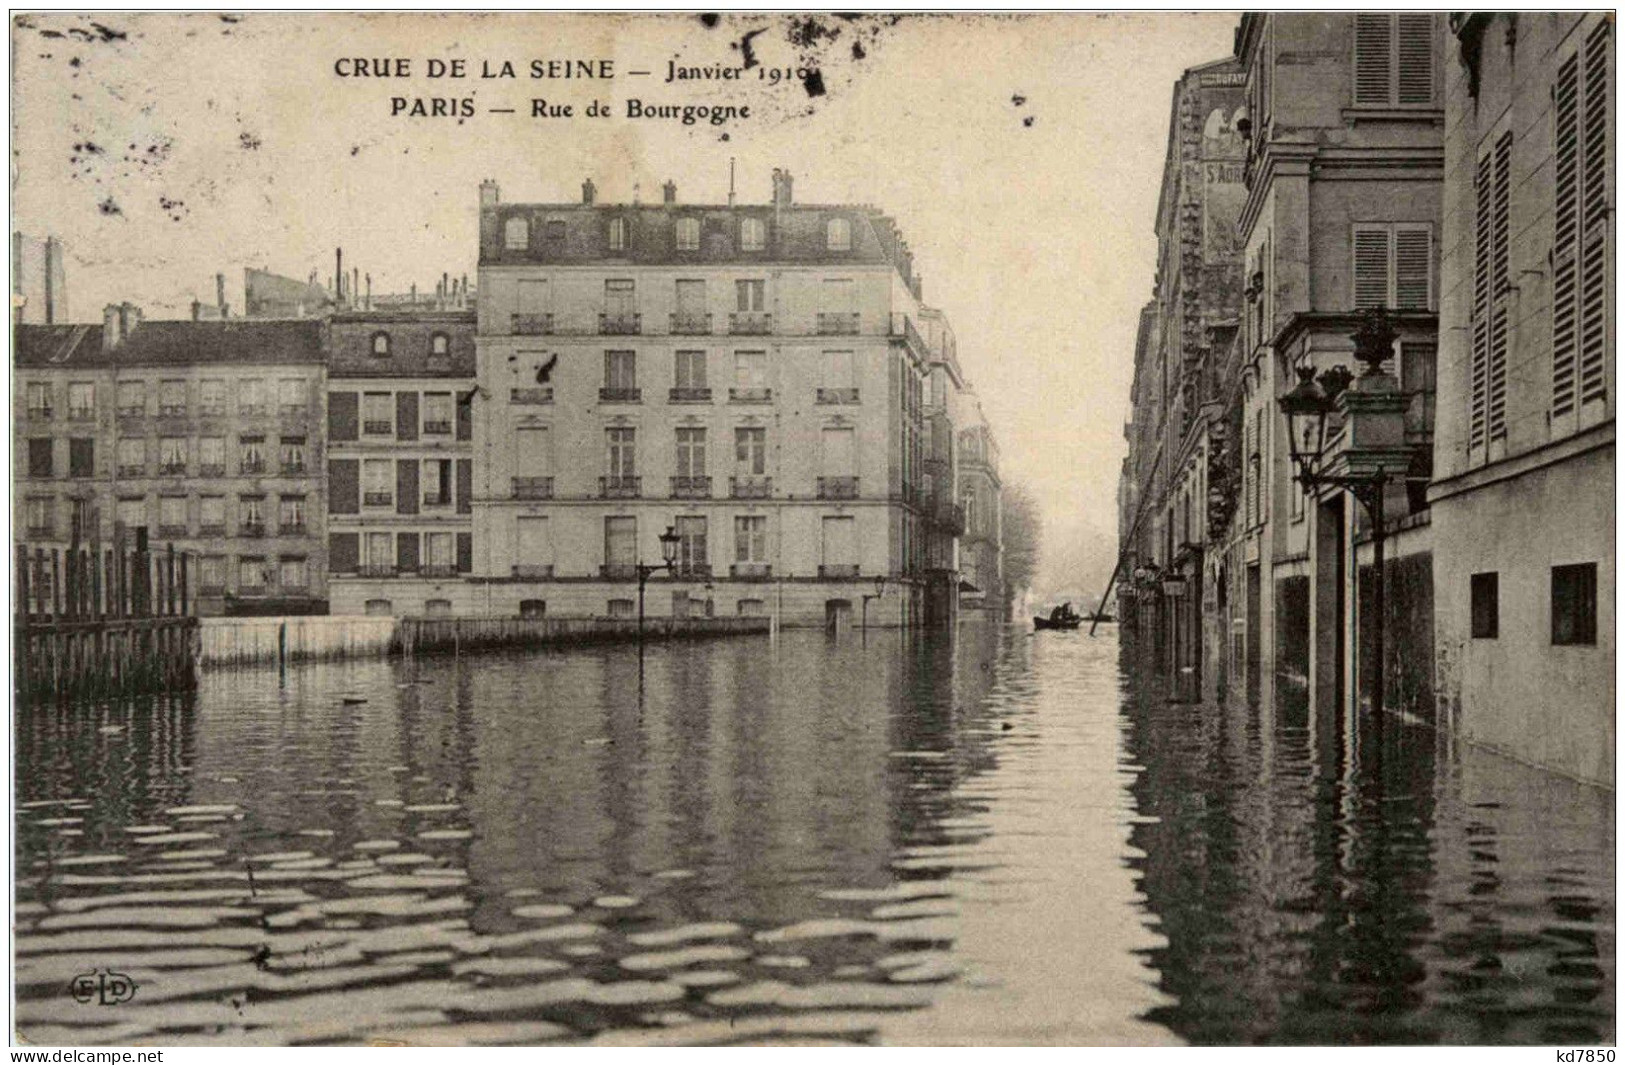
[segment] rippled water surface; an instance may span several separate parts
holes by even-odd
[[[964,625],[955,637],[829,640],[817,633],[674,645],[624,648],[313,666],[291,671],[208,674],[196,698],[18,712],[17,1030],[42,1043],[1036,1042],[1594,1042],[1613,1039],[1613,797],[1475,751],[1443,751],[1431,731],[1395,726],[1378,740],[1288,715],[1165,702],[1137,679],[1114,634],[1027,633]],[[79,1003],[69,989],[76,975],[111,971],[135,982],[129,1001]]]

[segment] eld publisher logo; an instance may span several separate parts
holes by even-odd
[[[70,992],[77,1001],[83,1004],[95,1002],[103,1006],[121,1004],[135,997],[137,986],[128,975],[108,970],[93,970],[74,977],[70,984]]]

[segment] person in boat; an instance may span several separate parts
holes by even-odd
[[[1058,606],[1053,608],[1048,619],[1053,623],[1058,623],[1064,620],[1064,607]]]
[[[1070,621],[1078,617],[1073,610],[1069,601],[1064,603],[1061,608],[1062,616],[1061,620]]]

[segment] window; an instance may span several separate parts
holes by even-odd
[[[1597,567],[1595,563],[1551,567],[1551,597],[1552,641],[1553,645],[1594,645],[1597,641]]]
[[[33,438],[28,441],[28,476],[35,478],[48,478],[54,476],[54,465],[53,461],[54,443],[51,438]]]
[[[1509,265],[1509,176],[1512,140],[1510,132],[1500,135],[1493,147],[1480,158],[1474,181],[1476,200],[1474,282],[1472,297],[1469,448],[1480,448],[1505,434],[1506,373],[1510,286]]]
[[[1424,309],[1432,306],[1431,229],[1427,223],[1399,223],[1395,224],[1358,224],[1353,229],[1354,262],[1353,283],[1355,308],[1382,307],[1401,309]]]
[[[258,474],[265,472],[265,460],[264,437],[257,435],[245,435],[240,437],[240,471],[245,474]]]
[[[146,464],[145,439],[137,437],[125,437],[118,440],[116,446],[116,463],[120,476],[139,476],[144,474]]]
[[[829,219],[826,228],[826,241],[827,249],[831,251],[849,251],[851,247],[851,222],[845,218],[838,217]]]
[[[636,474],[636,453],[635,429],[628,427],[610,427],[606,431],[608,474],[611,481],[619,481],[631,478]]]
[[[635,613],[635,602],[631,599],[619,598],[608,600],[608,616],[613,617],[632,617]]]
[[[853,576],[857,575],[855,528],[855,520],[849,516],[827,516],[822,519],[822,576]]]
[[[755,279],[753,280],[740,280],[735,282],[736,292],[736,310],[740,312],[765,312],[765,280]]]
[[[637,563],[636,536],[636,518],[629,516],[611,516],[605,518],[605,564],[612,567],[631,567]]]
[[[746,217],[741,221],[740,234],[741,249],[745,251],[762,251],[765,247],[766,226],[763,219]]]
[[[145,385],[140,381],[123,381],[117,385],[117,408],[119,416],[130,417],[145,416],[146,410]]]
[[[187,442],[185,437],[175,436],[167,436],[159,438],[159,464],[161,473],[170,475],[185,474],[187,465]]]
[[[1358,106],[1426,105],[1433,103],[1435,90],[1434,51],[1434,16],[1420,13],[1356,14],[1355,21],[1354,103]]]
[[[266,411],[265,382],[256,378],[246,378],[239,383],[239,413],[245,415],[263,415]]]
[[[549,426],[520,426],[514,434],[514,468],[518,477],[551,477],[553,472],[550,440],[551,436]]]
[[[240,496],[238,512],[240,531],[245,532],[263,532],[265,521],[265,506],[263,496]]]
[[[392,616],[392,603],[389,599],[374,598],[366,600],[364,607],[365,614],[371,616]]]
[[[282,472],[290,474],[296,474],[305,472],[305,456],[306,444],[304,436],[283,436],[280,441],[280,460]]]
[[[625,251],[627,243],[627,225],[625,219],[617,217],[610,220],[608,237],[609,249],[613,251]]]
[[[822,430],[822,469],[825,476],[840,477],[852,476],[855,469],[855,450],[854,443],[855,431],[849,427],[827,427]]]
[[[282,414],[298,414],[306,410],[307,405],[304,379],[295,378],[284,378],[279,381],[279,409]]]
[[[679,574],[704,576],[708,570],[707,519],[701,516],[679,516],[675,522],[675,529],[679,538],[677,562],[677,570]]]
[[[676,433],[676,447],[677,477],[682,480],[704,477],[706,473],[706,430],[702,428],[677,428]]]
[[[198,574],[200,590],[217,593],[225,588],[227,567],[227,560],[224,556],[208,555],[200,559]]]
[[[392,461],[385,459],[368,459],[363,462],[363,501],[368,506],[392,506],[394,501],[394,474]]]
[[[755,391],[766,388],[767,368],[767,353],[763,351],[735,351],[735,382],[738,389]]]
[[[613,318],[629,316],[636,311],[636,297],[635,282],[630,279],[606,279],[605,284],[605,313]]]
[[[278,583],[285,590],[293,591],[306,589],[307,583],[307,561],[302,558],[284,558],[279,561],[278,568]]]
[[[393,534],[386,532],[370,532],[365,535],[364,545],[366,550],[364,566],[375,573],[384,573],[393,572],[396,562],[396,554]]]
[[[741,427],[735,429],[736,455],[736,473],[741,476],[760,476],[765,474],[765,428],[757,427]]]
[[[636,352],[627,350],[605,351],[605,389],[618,394],[628,394],[636,389]]]
[[[1607,371],[1613,346],[1609,328],[1609,266],[1613,256],[1607,240],[1611,227],[1608,162],[1612,153],[1608,79],[1610,23],[1604,19],[1591,31],[1582,48],[1560,65],[1553,93],[1554,211],[1553,280],[1553,418],[1571,415],[1577,407],[1606,397]]]
[[[31,497],[26,500],[26,525],[29,535],[37,537],[50,537],[53,533],[53,500],[49,497]]]
[[[451,460],[445,459],[429,459],[422,463],[422,480],[423,500],[426,505],[448,506],[452,503]]]
[[[226,464],[225,438],[221,436],[205,436],[199,438],[199,452],[200,476],[224,476]]]
[[[160,382],[159,393],[159,411],[162,416],[184,416],[186,412],[186,384],[184,380],[165,380]]]
[[[745,617],[758,617],[766,614],[766,605],[764,600],[756,598],[742,598],[737,601],[736,608],[738,616]]]
[[[306,522],[306,499],[303,495],[295,496],[285,495],[279,498],[278,529],[284,534],[304,534]]]
[[[202,532],[218,534],[223,533],[225,525],[225,496],[203,496],[200,500],[200,528]]]
[[[1471,636],[1476,639],[1492,639],[1498,637],[1498,573],[1490,572],[1470,575],[1471,622]]]
[[[707,352],[703,350],[678,350],[675,356],[675,386],[678,390],[701,391],[708,389]]]
[[[516,576],[532,576],[537,577],[550,576],[553,563],[553,550],[548,517],[543,516],[521,515],[517,520],[517,554],[516,565],[520,568]]]
[[[69,419],[74,420],[93,420],[95,416],[95,385],[91,382],[71,382],[68,387]]]
[[[238,582],[239,591],[261,591],[265,586],[267,574],[264,558],[246,556],[239,559]]]
[[[159,522],[161,535],[186,535],[187,525],[187,498],[183,496],[160,496],[159,501]]]
[[[451,435],[454,411],[452,393],[424,393],[423,435]]]
[[[504,249],[509,250],[526,250],[529,245],[529,228],[528,223],[524,218],[514,217],[507,220],[504,226]]]
[[[424,534],[425,564],[430,575],[449,575],[456,571],[453,534],[448,532],[431,532]]]
[[[395,405],[392,393],[384,392],[368,392],[363,395],[363,432],[367,435],[392,435],[394,431],[394,421]]]
[[[449,357],[449,338],[445,333],[435,332],[431,338],[430,356],[442,358]]]
[[[371,343],[372,355],[379,358],[391,357],[392,351],[391,335],[386,332],[380,331],[373,334]]]
[[[48,382],[28,382],[27,387],[27,413],[30,418],[43,419],[48,419],[52,417],[53,408],[52,403],[52,385]]]
[[[532,598],[520,600],[520,618],[525,619],[545,618],[546,614],[546,600]]]
[[[761,564],[767,561],[766,529],[767,519],[762,515],[742,515],[734,518],[735,562],[745,564]]]
[[[133,530],[147,527],[147,520],[146,501],[144,497],[137,496],[120,498],[115,503],[115,517],[118,522],[122,522],[127,529]]]
[[[700,224],[697,218],[682,218],[677,220],[675,227],[676,244],[679,251],[698,251],[700,244]]]
[[[220,379],[206,379],[200,382],[199,395],[199,412],[205,416],[223,416],[226,410],[225,395],[225,382]]]
[[[94,477],[94,440],[89,438],[77,438],[69,440],[69,477]]]

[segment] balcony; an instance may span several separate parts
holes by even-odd
[[[600,566],[600,575],[601,579],[613,581],[631,581],[637,579],[637,567],[635,563],[607,563]]]
[[[79,422],[89,422],[94,421],[96,416],[94,407],[90,408],[71,408],[68,417],[70,421]],[[49,412],[44,416],[49,418]]]
[[[621,312],[605,312],[599,314],[599,333],[603,335],[639,335],[641,331],[641,315],[637,313]]]
[[[369,506],[393,506],[393,493],[388,491],[368,491],[363,494],[363,504]]]
[[[223,404],[205,404],[200,406],[199,413],[200,417],[213,418],[223,417],[227,414]]]
[[[27,526],[26,535],[30,540],[47,540],[52,538],[54,534],[52,525],[48,523],[44,524]]]
[[[858,495],[858,476],[829,476],[817,478],[817,497],[821,499],[856,499]]]
[[[303,475],[306,471],[306,465],[302,462],[283,462],[280,467],[282,474],[287,475]]]
[[[772,315],[768,312],[747,312],[732,312],[729,316],[729,332],[733,335],[748,335],[755,336],[772,334]]]
[[[514,405],[544,405],[553,403],[554,391],[552,387],[529,387],[527,388],[514,388],[510,390],[510,403]]]
[[[309,531],[307,524],[303,521],[289,521],[281,524],[278,531],[279,535],[294,537],[307,536]]]
[[[368,420],[363,423],[363,431],[365,435],[382,436],[389,436],[394,434],[394,427],[392,421],[382,420]]]
[[[712,477],[703,476],[675,476],[671,478],[671,497],[675,499],[709,499],[712,494]]]
[[[175,405],[160,405],[159,410],[159,416],[169,418],[182,418],[186,416],[187,410],[185,404],[177,404]]]
[[[239,406],[238,412],[240,416],[250,416],[255,417],[267,415],[268,410],[266,404],[260,403],[246,403]]]
[[[859,400],[859,391],[856,387],[848,388],[827,388],[819,387],[817,391],[816,403],[823,405],[836,405],[857,404]]]
[[[119,463],[117,467],[118,476],[125,477],[137,477],[144,476],[146,468],[144,463]]]
[[[240,469],[240,473],[244,475],[261,475],[265,473],[266,465],[263,460],[253,459],[245,459],[241,464]]]
[[[554,316],[550,313],[513,313],[511,317],[511,334],[524,336],[547,335],[554,333]]]
[[[308,405],[301,403],[294,404],[280,404],[277,411],[282,418],[297,418],[304,417],[308,412]]]
[[[204,583],[199,585],[198,594],[203,597],[219,597],[225,595],[225,588],[223,584],[218,582],[212,583]]]
[[[712,577],[712,567],[706,563],[683,563],[679,562],[672,572],[673,579],[692,581],[709,581]]]
[[[729,389],[729,399],[731,403],[748,404],[766,404],[772,402],[772,390],[768,387],[752,386],[754,387],[738,387]]]
[[[53,408],[48,406],[42,407],[30,407],[27,411],[27,418],[34,420],[51,420],[53,417]]]
[[[265,596],[267,593],[267,586],[263,584],[256,584],[252,585],[240,585],[236,593],[240,597],[252,598]]]
[[[397,567],[391,563],[382,563],[380,564],[364,564],[358,567],[358,575],[363,577],[382,578],[389,578],[397,575]]]
[[[266,525],[262,522],[250,522],[241,522],[238,527],[238,536],[246,538],[263,538],[266,534]]]
[[[223,463],[208,463],[200,465],[199,476],[203,478],[216,478],[225,476],[226,468]]]
[[[222,523],[202,523],[199,528],[199,537],[224,537],[226,534],[226,526]]]
[[[448,420],[426,420],[423,424],[422,434],[426,436],[439,435],[450,435],[452,430],[452,423]]]
[[[641,478],[637,476],[605,476],[599,478],[600,492],[600,498],[638,498],[641,494]]]
[[[730,476],[730,497],[737,499],[760,499],[769,498],[772,493],[772,478],[764,475]]]
[[[161,464],[159,468],[159,476],[185,476],[187,469],[185,462],[179,463],[171,463]]]
[[[442,508],[451,506],[452,502],[449,493],[430,492],[426,491],[422,497],[421,504],[423,508]]]
[[[641,403],[641,390],[637,388],[613,387],[604,387],[599,389],[599,398],[601,403]]]
[[[147,415],[145,405],[136,406],[132,405],[130,406],[122,406],[118,408],[117,413],[118,417],[122,419],[132,419],[143,418]]]
[[[817,334],[822,335],[857,335],[859,331],[859,312],[818,312],[817,317]]]
[[[455,564],[439,563],[429,563],[421,566],[418,572],[420,576],[430,578],[449,578],[457,575],[457,570]]]
[[[554,567],[552,564],[514,564],[511,569],[513,578],[536,580],[544,580],[553,578]]]
[[[672,314],[670,320],[670,333],[674,335],[709,335],[712,331],[712,316],[708,313],[677,312]]]
[[[189,534],[188,528],[185,524],[173,525],[161,525],[157,529],[157,535],[163,539],[171,539],[186,538]]]
[[[737,580],[766,580],[771,579],[771,565],[764,562],[736,562],[730,566],[730,578]]]
[[[550,476],[517,476],[512,478],[512,498],[523,500],[545,500],[553,498],[554,488],[554,479]]]
[[[675,387],[669,390],[669,402],[676,403],[709,403],[712,399],[712,390],[708,388]]]
[[[818,575],[820,579],[828,580],[839,579],[853,579],[859,577],[859,566],[855,564],[823,564],[818,567]]]

